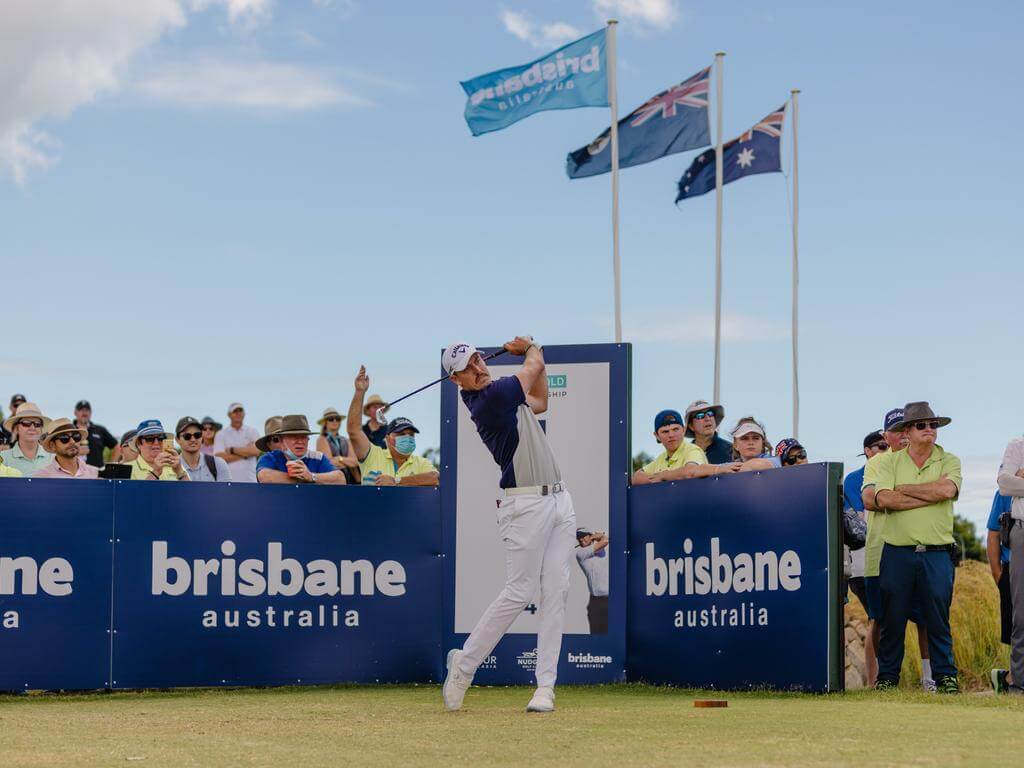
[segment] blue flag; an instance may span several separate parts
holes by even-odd
[[[606,29],[572,42],[545,56],[527,64],[495,71],[460,83],[468,96],[465,112],[465,118],[474,136],[504,128],[539,111],[609,105],[606,64]]]
[[[681,83],[655,96],[618,122],[619,167],[628,167],[648,162],[670,154],[706,146],[710,143],[708,100],[710,66]],[[611,171],[610,127],[587,146],[570,153],[567,158],[566,171],[570,179],[586,177],[605,173]]]
[[[781,172],[781,140],[785,109],[785,104],[741,136],[723,145],[723,185],[749,175],[774,172]],[[716,188],[715,150],[711,149],[704,152],[696,158],[679,182],[676,203],[684,199],[702,195]]]

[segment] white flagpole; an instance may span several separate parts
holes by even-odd
[[[792,365],[793,437],[798,439],[799,425],[799,390],[798,367],[798,289],[799,283],[798,260],[798,103],[799,89],[792,89],[791,94],[792,105],[793,159],[792,219]]]
[[[717,131],[715,154],[716,162],[716,236],[715,245],[716,255],[714,365],[713,403],[717,404],[721,402],[720,393],[721,321],[722,283],[722,245],[723,187],[723,68],[724,52],[718,52],[715,56]]]
[[[622,340],[621,305],[621,274],[619,242],[619,158],[617,116],[616,49],[616,38],[617,20],[612,19],[607,21],[607,53],[609,105],[611,114],[610,133],[612,196],[613,264],[615,341],[620,344]]]

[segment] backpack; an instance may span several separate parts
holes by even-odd
[[[217,469],[215,459],[213,455],[203,454],[204,459],[207,467],[212,476],[215,481],[217,480]]]

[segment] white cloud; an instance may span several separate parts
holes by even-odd
[[[614,18],[620,21],[634,24],[642,30],[649,28],[661,30],[669,29],[680,19],[681,15],[676,0],[593,0],[593,9],[601,21]]]
[[[537,48],[557,47],[582,36],[582,32],[570,24],[561,21],[548,23],[536,24],[526,12],[502,9],[500,13],[500,18],[506,30],[519,39]]]
[[[250,30],[259,24],[270,19],[272,10],[273,0],[191,0],[191,6],[194,11],[203,11],[214,5],[222,6],[226,9],[230,23],[246,30]]]
[[[624,317],[624,338],[628,341],[635,342],[680,345],[704,345],[714,342],[714,315],[710,312],[680,312],[673,310],[651,310],[646,312],[632,313]],[[780,341],[789,338],[789,325],[762,316],[725,313],[722,317],[722,343],[759,343]]]
[[[209,58],[171,62],[142,80],[137,87],[150,98],[177,105],[200,107],[237,107],[301,111],[341,105],[354,106],[371,106],[371,102],[356,95],[338,83],[326,72],[285,64],[262,61],[227,61]]]

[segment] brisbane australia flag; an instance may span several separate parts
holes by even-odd
[[[723,144],[723,184],[754,174],[781,172],[781,139],[786,106],[783,105],[736,139]],[[698,155],[679,181],[676,202],[701,195],[716,188],[715,149],[710,149]]]

